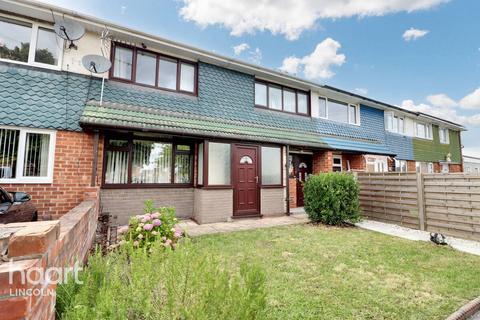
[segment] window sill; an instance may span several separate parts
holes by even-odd
[[[144,189],[151,188],[194,188],[193,184],[104,184],[100,187],[103,189],[139,189],[146,188]]]
[[[13,179],[0,179],[0,184],[52,184],[54,179],[50,178],[21,178],[15,179],[17,178]]]
[[[263,185],[259,187],[262,189],[270,189],[285,188],[285,186],[281,185]]]
[[[2,62],[19,65],[24,66],[28,66],[33,67],[46,69],[50,70],[61,71],[61,66],[59,65],[55,65],[57,66],[45,64],[33,62],[33,63],[11,60],[0,58],[0,62]]]
[[[361,122],[357,123],[353,123],[337,121],[324,117],[319,117],[321,116],[315,117],[312,116],[312,118],[318,119],[325,120],[338,124],[349,125],[359,127],[361,126]]]

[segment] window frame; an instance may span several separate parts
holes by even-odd
[[[404,135],[406,134],[405,117],[394,112],[390,111],[386,111],[385,110],[384,115],[385,130],[391,133],[397,134]],[[400,130],[400,123],[402,123],[402,130]],[[391,119],[391,123],[389,123],[390,121]],[[396,130],[393,129],[396,128]]]
[[[0,179],[0,183],[11,184],[49,184],[53,182],[54,165],[55,159],[56,137],[56,131],[54,130],[30,128],[0,125],[0,129],[15,130],[19,131],[19,138],[17,154],[17,162],[15,178]],[[26,139],[27,133],[42,134],[49,134],[49,141],[47,173],[46,177],[39,177],[23,176],[25,155]]]
[[[56,36],[56,38],[59,44],[58,62],[56,65],[52,65],[35,61],[35,56],[37,44],[39,29],[42,28],[55,33],[52,26],[44,23],[34,22],[34,21],[18,17],[13,17],[0,13],[0,20],[13,23],[14,24],[25,25],[29,25],[31,29],[30,40],[29,52],[27,62],[0,58],[0,61],[10,63],[28,66],[33,66],[47,69],[56,70],[61,70],[64,54],[65,40],[61,39],[60,37]]]
[[[433,140],[433,128],[432,124],[425,122],[419,121],[415,121],[415,137],[420,139],[429,140]],[[423,125],[425,128],[425,137],[419,136],[418,129],[418,125]]]
[[[449,133],[450,133],[448,128],[443,127],[439,127],[439,142],[446,145],[450,144]],[[445,138],[442,142],[442,137],[441,132],[443,131],[445,132],[444,137]]]
[[[339,172],[343,172],[343,156],[340,154],[333,154],[332,157],[332,172],[336,172],[334,169],[335,168],[340,168],[340,171],[338,171]],[[335,159],[339,159],[340,160],[340,164],[335,164]]]
[[[188,60],[172,56],[146,49],[141,48],[131,45],[118,42],[112,41],[110,61],[111,61],[112,65],[109,72],[109,78],[112,80],[160,90],[164,91],[173,92],[194,96],[198,96],[198,63],[193,61]],[[156,62],[155,85],[151,85],[140,83],[136,81],[137,57],[138,52],[144,52],[156,56]],[[131,78],[127,79],[114,76],[115,54],[116,47],[123,47],[132,50],[132,61]],[[176,64],[176,89],[171,89],[159,86],[160,70],[160,58],[164,58],[167,60],[175,60]],[[193,92],[190,91],[180,90],[181,76],[181,64],[187,64],[194,67],[194,77]]]
[[[193,187],[195,174],[195,142],[179,139],[168,139],[160,137],[152,137],[130,134],[121,134],[109,132],[105,135],[103,152],[102,175],[102,188],[109,189],[123,189],[160,188],[164,187],[171,188],[178,188]],[[133,140],[138,140],[153,141],[157,143],[167,143],[172,144],[170,176],[170,182],[166,183],[132,183],[133,151]],[[128,152],[127,174],[127,183],[106,183],[106,171],[107,159],[106,155],[107,151],[124,151]],[[191,164],[190,183],[175,183],[175,168],[176,164],[175,160],[177,154],[185,154],[185,151],[181,151],[177,153],[177,145],[190,145]],[[127,140],[127,147],[117,147],[109,145],[110,140]]]
[[[359,126],[361,125],[360,106],[359,104],[355,104],[346,102],[336,99],[331,99],[325,96],[318,96],[318,100],[322,99],[325,100],[325,117],[320,116],[320,109],[318,111],[318,115],[319,114],[318,118],[328,120],[337,123]],[[347,106],[347,122],[337,121],[329,118],[329,101],[333,101],[342,104],[346,104]],[[356,118],[356,122],[351,122],[350,115],[350,107],[354,107],[355,109]]]
[[[259,176],[260,182],[259,184],[261,189],[276,188],[283,188],[284,186],[284,151],[282,146],[265,144],[261,144],[263,145],[259,145],[259,153],[257,161],[259,162]],[[280,183],[278,184],[264,184],[263,179],[263,168],[262,164],[263,154],[263,148],[278,148],[280,151]]]
[[[254,92],[254,106],[257,108],[265,109],[273,111],[281,112],[289,114],[292,114],[309,117],[311,116],[311,112],[310,91],[307,91],[286,86],[258,79],[255,79],[253,86]],[[269,107],[269,103],[270,87],[274,87],[281,90],[281,109],[274,109]],[[286,111],[284,107],[284,90],[289,91],[293,91],[295,94],[295,112]],[[266,86],[266,105],[261,105],[257,104],[255,100],[256,92],[256,88],[255,84],[261,84]],[[298,111],[298,103],[299,101],[298,96],[299,92],[301,94],[305,94],[307,98],[307,113],[303,113]]]
[[[206,140],[197,144],[200,146],[203,142],[203,171],[202,169],[203,180],[201,184],[198,182],[197,187],[204,189],[233,189],[233,164],[232,166],[233,160],[233,143],[226,141],[214,139]],[[213,185],[209,183],[209,172],[208,168],[209,164],[209,143],[221,143],[230,145],[230,184],[220,185],[217,184]],[[198,170],[197,171],[197,182],[198,180]]]

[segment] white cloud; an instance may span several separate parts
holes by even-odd
[[[262,57],[262,53],[261,49],[257,47],[255,50],[253,50],[249,51],[249,59],[252,63],[257,64],[261,64]]]
[[[423,37],[429,33],[429,31],[427,30],[423,30],[412,28],[410,28],[404,32],[402,36],[405,41],[410,41],[415,40],[419,38]]]
[[[233,48],[235,55],[239,55],[244,51],[250,48],[250,46],[246,43],[241,43],[241,44],[234,46],[233,47]]]
[[[397,12],[410,12],[428,9],[450,1],[448,0],[284,0],[280,1],[272,0],[241,0],[184,0],[179,12],[183,19],[194,22],[203,27],[211,25],[220,25],[230,30],[232,35],[237,36],[246,33],[252,33],[256,31],[269,31],[273,34],[281,34],[290,40],[297,39],[303,31],[314,28],[318,19],[333,19],[355,17],[380,16]]]
[[[292,74],[299,74],[301,71],[307,79],[326,79],[331,78],[335,73],[331,69],[332,66],[340,66],[345,63],[346,59],[345,55],[336,53],[341,47],[340,43],[330,38],[328,38],[318,44],[313,52],[301,58],[291,56],[284,59],[280,70]]]
[[[427,96],[426,100],[431,104],[434,106],[441,107],[451,108],[456,106],[459,104],[458,103],[445,94],[434,94],[436,95],[431,95]]]
[[[480,108],[480,88],[477,88],[477,89],[463,98],[459,101],[460,106],[466,109],[476,109]]]
[[[415,104],[413,100],[404,100],[401,104],[402,108],[412,111],[421,112],[427,114],[460,124],[465,125],[480,126],[480,114],[475,114],[470,116],[458,115],[456,107],[450,107],[442,106],[444,107],[436,106],[432,106],[428,104],[423,103]]]
[[[366,88],[355,88],[354,91],[359,94],[362,95],[367,95],[368,93],[368,89]]]

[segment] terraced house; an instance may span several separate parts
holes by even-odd
[[[462,172],[461,137],[462,126],[443,119],[404,110],[395,106],[332,87],[314,83],[272,70],[243,62],[55,7],[37,2],[0,0],[0,184],[12,190],[30,191],[38,206],[41,219],[57,218],[82,201],[85,191],[100,187],[102,209],[118,217],[118,223],[125,223],[129,216],[141,213],[144,199],[154,199],[157,205],[174,206],[179,217],[191,217],[200,223],[223,221],[237,217],[286,214],[290,208],[303,205],[302,181],[310,174],[332,171],[389,171]],[[53,24],[61,20],[78,22],[87,32],[72,46],[53,31]],[[112,67],[104,74],[92,73],[82,65],[82,57],[92,54],[103,55],[111,61]]]

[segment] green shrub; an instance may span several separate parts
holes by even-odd
[[[119,244],[121,245],[129,241],[134,247],[150,249],[151,245],[156,241],[161,241],[166,248],[174,248],[177,242],[183,235],[183,231],[176,226],[177,222],[174,208],[168,208],[164,207],[160,208],[155,208],[152,200],[147,200],[145,203],[144,215],[132,216],[129,221],[129,225],[121,227],[118,230],[121,240]]]
[[[338,225],[344,222],[356,222],[360,219],[359,196],[359,187],[353,175],[342,173],[325,173],[311,176],[307,179],[304,185],[304,204],[305,210],[312,222],[323,223],[330,225]]]
[[[97,254],[90,258],[88,267],[82,272],[80,279],[84,284],[72,286],[71,282],[59,286],[57,297],[57,319],[64,319],[258,319],[263,317],[266,304],[265,274],[258,266],[243,263],[239,270],[232,270],[211,255],[199,253],[187,238],[176,250],[165,250],[161,242],[153,243],[149,254],[145,249],[137,250],[129,242],[105,256]]]

